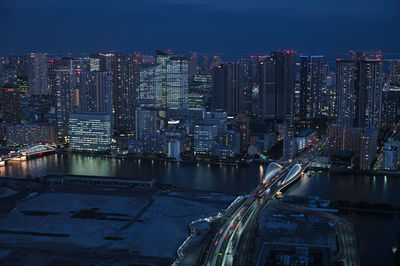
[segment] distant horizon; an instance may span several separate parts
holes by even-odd
[[[339,0],[332,2],[322,2],[318,0],[307,0],[303,1],[287,0],[283,2],[250,0],[244,2],[237,0],[116,0],[112,2],[104,0],[56,0],[2,0],[0,4],[0,22],[2,26],[0,49],[1,53],[25,53],[33,51],[47,51],[51,53],[81,53],[112,50],[125,51],[141,50],[149,51],[164,47],[168,47],[183,51],[194,50],[202,53],[233,54],[261,54],[266,50],[276,50],[280,48],[292,49],[306,53],[323,53],[327,55],[346,53],[347,50],[381,50],[387,53],[399,55],[400,36],[397,32],[400,27],[400,2],[396,0],[377,1],[373,0]]]
[[[295,49],[289,48],[266,49],[263,51],[257,51],[249,52],[251,51],[235,52],[213,51],[206,51],[190,49],[159,48],[154,49],[134,49],[130,50],[114,49],[110,49],[87,51],[78,51],[74,52],[70,51],[60,51],[58,52],[42,50],[28,50],[17,52],[4,52],[0,51],[0,56],[14,55],[18,56],[31,53],[45,53],[51,56],[87,56],[99,53],[120,53],[124,55],[129,55],[137,53],[144,55],[155,55],[157,50],[165,50],[170,49],[183,55],[187,55],[191,52],[197,52],[199,56],[219,56],[229,58],[244,58],[254,56],[260,56],[269,55],[271,51],[286,50],[295,51],[297,55],[320,55],[331,59],[331,60],[344,58],[348,58],[350,51],[374,52],[381,51],[383,54],[384,60],[400,59],[400,52],[389,52],[379,49],[372,50],[370,49],[349,49],[346,51],[333,52],[311,51],[302,51]]]

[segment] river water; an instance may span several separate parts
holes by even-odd
[[[0,175],[18,177],[39,177],[51,173],[60,173],[78,175],[90,175],[133,178],[141,179],[156,178],[158,183],[174,184],[178,187],[228,193],[232,194],[237,193],[243,194],[249,192],[257,186],[263,175],[265,167],[258,165],[247,167],[225,166],[202,164],[196,164],[156,161],[152,162],[143,160],[99,157],[95,156],[73,155],[58,155],[54,154],[22,162],[10,162],[4,167],[0,167]],[[287,190],[285,194],[308,196],[308,195],[319,196],[324,199],[337,200],[347,200],[351,202],[365,201],[370,202],[382,202],[400,206],[400,178],[392,177],[375,177],[331,174],[320,172],[311,172]],[[400,232],[400,217],[393,216],[349,214],[348,218],[353,222],[359,244],[362,265],[393,265],[391,249],[395,244],[395,235]]]

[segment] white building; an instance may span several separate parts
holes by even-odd
[[[178,140],[171,140],[169,141],[168,142],[168,158],[174,158],[179,160],[180,158],[180,151],[181,153],[180,145],[180,141]]]

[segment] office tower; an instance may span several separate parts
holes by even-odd
[[[215,110],[217,111],[207,112],[205,113],[203,121],[203,124],[208,125],[216,125],[217,129],[217,134],[220,140],[224,137],[226,129],[227,115],[227,113],[221,110]]]
[[[236,115],[245,113],[244,106],[244,102],[246,86],[248,85],[245,79],[245,75],[244,68],[239,62],[234,62],[220,65],[212,68],[213,83],[212,94],[212,106],[214,110],[220,109],[226,111],[230,115]]]
[[[20,95],[20,91],[18,87],[8,86],[3,86],[2,90],[2,94],[3,102],[2,100],[3,116],[3,122],[6,123],[10,123],[17,124],[21,123],[21,116]]]
[[[192,92],[188,94],[188,103],[187,103],[189,108],[204,108],[205,106],[205,95],[202,93],[194,92]]]
[[[210,60],[209,56],[203,55],[202,58],[201,70],[203,74],[209,73],[210,69]]]
[[[113,96],[114,124],[114,128],[117,129],[120,134],[133,134],[134,128],[134,113],[137,103],[137,92],[139,84],[139,63],[137,55],[125,56],[117,53],[114,57],[112,74],[113,78]]]
[[[167,108],[167,62],[172,56],[176,56],[176,52],[174,52],[170,50],[163,51],[161,50],[157,50],[156,53],[156,63],[162,66],[162,104],[163,108]]]
[[[41,95],[50,93],[48,84],[47,59],[47,54],[43,53],[32,53],[29,55],[28,72],[29,94],[34,95]]]
[[[310,119],[317,118],[321,116],[321,103],[323,83],[324,65],[324,56],[301,56],[300,59],[300,117],[303,119]]]
[[[138,140],[145,140],[155,136],[157,132],[157,114],[155,110],[151,110],[139,108],[136,108],[135,113],[135,139]]]
[[[106,71],[105,62],[106,62],[105,58],[107,58],[101,54],[93,54],[89,56],[89,71],[102,71],[102,72]]]
[[[77,79],[77,83],[76,85],[79,91],[79,101],[78,112],[88,112],[101,113],[112,114],[113,107],[112,102],[112,77],[111,73],[105,72],[92,72],[90,71],[84,72],[76,71]]]
[[[179,107],[188,102],[188,60],[184,57],[172,57],[166,61],[166,107],[168,108],[175,107]]]
[[[337,59],[337,79],[336,83],[337,89],[337,124],[344,126],[352,126],[365,128],[374,127],[380,127],[381,123],[382,84],[382,64],[380,59],[374,60],[343,60]]]
[[[221,56],[212,56],[212,59],[211,66],[215,66],[214,67],[221,65],[223,62]]]
[[[262,119],[277,119],[292,122],[293,107],[294,99],[295,77],[296,72],[295,61],[295,52],[287,50],[281,50],[276,52],[272,52],[271,55],[260,62],[259,89],[260,101],[260,114]]]
[[[197,71],[197,64],[198,56],[197,52],[191,52],[189,53],[188,62],[188,76],[189,82],[193,82],[194,80],[194,76],[196,75]]]
[[[377,129],[375,128],[370,128],[362,135],[361,140],[360,162],[360,169],[363,170],[369,170],[372,164],[376,157],[377,147]]]
[[[56,71],[55,76],[56,82],[55,86],[56,104],[56,114],[58,134],[58,138],[59,142],[64,143],[69,142],[69,118],[73,108],[74,80],[75,82],[74,76],[69,69],[60,69]]]
[[[140,107],[158,109],[162,107],[162,66],[160,65],[144,67],[140,68],[140,71],[138,99],[138,103]]]
[[[391,60],[389,63],[389,86],[394,89],[400,89],[400,60]]]
[[[76,150],[90,151],[97,152],[102,152],[107,151],[110,149],[112,133],[112,117],[110,114],[96,113],[76,113],[70,115],[69,123],[70,141],[70,145],[71,149]]]
[[[216,125],[215,124],[211,125],[207,124],[197,124],[194,128],[194,138],[193,136],[194,142],[194,155],[197,156],[210,156],[212,153],[213,148],[214,148],[217,143],[218,135],[218,129]]]
[[[135,109],[135,133],[134,137],[129,140],[129,152],[132,153],[142,154],[149,153],[147,154],[156,153],[161,153],[162,149],[160,142],[159,134],[157,128],[157,114],[155,110],[147,110],[139,107]]]

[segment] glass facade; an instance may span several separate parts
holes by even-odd
[[[75,114],[71,114],[69,119],[70,137],[71,150],[86,151],[106,151],[110,149],[111,139],[112,134],[111,119],[111,115],[105,114],[79,113]]]

